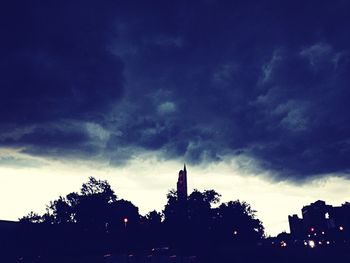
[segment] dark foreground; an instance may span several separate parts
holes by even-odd
[[[203,251],[201,255],[181,255],[174,253],[155,254],[149,253],[118,254],[110,253],[104,254],[92,253],[88,251],[84,253],[76,253],[72,252],[68,254],[57,251],[55,253],[36,255],[29,252],[24,255],[9,254],[8,251],[2,251],[0,262],[13,262],[30,263],[34,262],[43,263],[72,263],[80,262],[85,263],[205,263],[246,262],[250,263],[265,262],[273,263],[286,262],[295,263],[350,262],[350,247],[344,246],[342,247],[316,248],[312,249],[308,248],[301,248],[257,247],[250,248],[246,247],[239,247],[224,248],[219,251]]]

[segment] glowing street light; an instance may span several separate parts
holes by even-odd
[[[315,245],[315,241],[311,240],[309,240],[309,243],[308,241],[310,248],[314,248],[316,244]]]
[[[344,227],[343,226],[339,226],[339,230],[342,231],[344,230]]]
[[[281,241],[280,244],[281,247],[286,247],[287,245],[288,244],[284,241]]]
[[[123,220],[125,228],[127,227],[128,220],[129,219],[125,217]]]
[[[236,235],[238,234],[238,231],[236,230],[234,230],[233,234]]]

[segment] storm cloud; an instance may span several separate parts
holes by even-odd
[[[2,95],[0,99],[0,113],[1,123],[33,123],[56,120],[62,118],[98,118],[99,111],[107,109],[109,105],[120,98],[122,91],[122,77],[123,63],[116,57],[111,56],[108,51],[107,40],[114,34],[110,32],[110,24],[113,20],[106,7],[102,8],[101,12],[95,12],[96,4],[83,3],[78,1],[70,4],[66,2],[52,4],[39,1],[19,4],[15,2],[8,3],[2,8],[1,25],[3,34],[1,44],[1,85]]]
[[[271,1],[263,4],[256,1],[127,1],[107,1],[102,4],[92,1],[78,1],[73,3],[61,2],[53,6],[37,2],[33,5],[8,6],[0,20],[5,33],[1,47],[1,90],[0,105],[1,145],[20,148],[26,153],[59,157],[105,159],[112,165],[121,165],[138,153],[155,151],[164,159],[181,158],[192,164],[220,161],[226,158],[251,159],[255,169],[270,171],[279,179],[301,180],[329,173],[347,173],[350,167],[349,58],[350,39],[346,33],[350,23],[347,11],[350,6],[346,1],[323,2],[317,1]]]

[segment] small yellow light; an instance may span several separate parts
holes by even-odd
[[[313,240],[309,240],[309,244],[310,248],[314,248],[315,246],[315,242]]]

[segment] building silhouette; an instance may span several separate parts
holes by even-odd
[[[324,240],[327,244],[330,242],[342,240],[349,240],[350,236],[350,203],[346,202],[340,206],[327,205],[324,201],[319,200],[302,208],[302,219],[295,215],[288,216],[291,236],[295,240],[317,240],[322,245]]]
[[[178,200],[185,201],[183,200],[187,200],[188,195],[187,188],[187,173],[186,166],[184,163],[184,167],[183,170],[180,170],[178,175],[177,188],[177,194]]]

